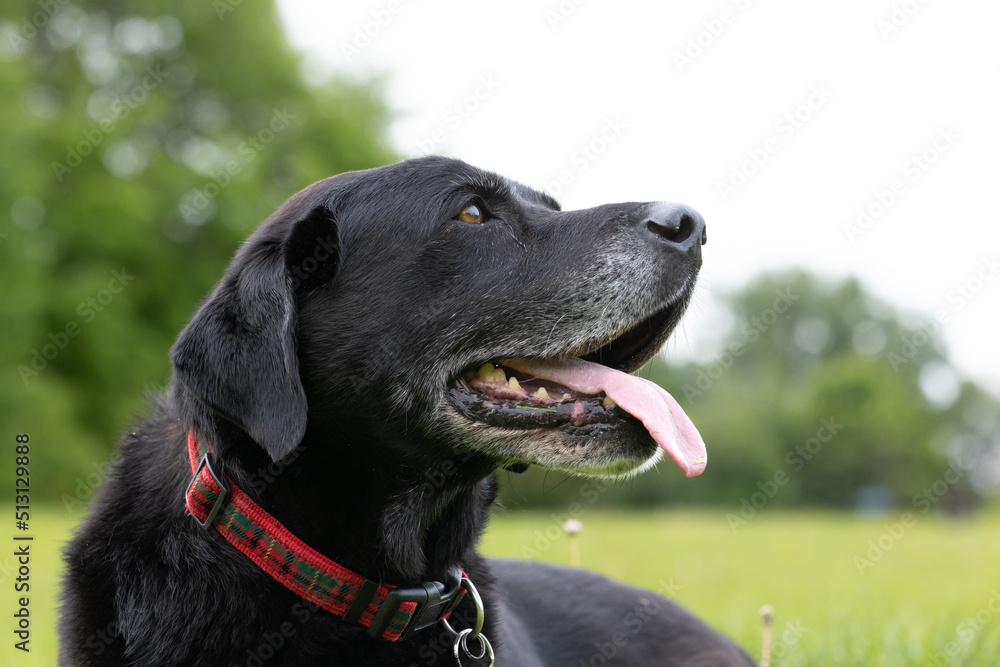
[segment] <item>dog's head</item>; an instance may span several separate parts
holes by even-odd
[[[339,424],[365,424],[363,429],[437,457],[471,449],[500,466],[530,463],[586,474],[624,474],[655,461],[664,448],[689,476],[704,469],[704,444],[673,399],[650,382],[628,375],[649,360],[666,341],[688,303],[699,270],[705,234],[703,219],[688,207],[664,203],[624,203],[566,212],[548,195],[455,160],[431,157],[326,179],[299,193],[267,220],[240,250],[223,279],[181,335],[172,352],[176,379],[204,404],[244,430],[276,460],[294,450],[308,428],[336,432]]]

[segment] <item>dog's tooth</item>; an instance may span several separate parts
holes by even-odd
[[[563,393],[561,399],[563,401],[571,399],[573,397],[568,393]]]
[[[549,395],[545,387],[539,387],[533,395],[542,398],[549,398]]]
[[[516,377],[512,375],[507,382],[508,387],[511,389],[521,391],[522,389]],[[501,373],[503,372],[501,369]]]
[[[609,408],[614,407],[617,405],[613,399],[606,395],[602,401],[602,406]]]
[[[477,375],[480,379],[489,382],[504,383],[507,379],[505,373],[502,368],[496,367],[491,363],[485,363],[478,370]]]

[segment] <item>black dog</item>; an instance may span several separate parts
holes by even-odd
[[[236,256],[222,281],[181,334],[172,351],[174,378],[169,395],[121,442],[121,458],[88,520],[67,549],[68,570],[61,626],[61,665],[456,665],[487,665],[495,648],[497,665],[753,665],[735,645],[666,599],[583,572],[540,565],[485,561],[474,549],[495,495],[495,470],[536,464],[582,474],[621,475],[647,467],[665,450],[689,476],[705,467],[704,445],[673,399],[649,382],[630,376],[662,346],[686,307],[700,265],[705,223],[691,208],[663,203],[628,203],[567,212],[542,193],[451,159],[424,158],[323,180],[293,197],[258,229]]]

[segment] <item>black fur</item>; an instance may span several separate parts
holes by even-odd
[[[647,435],[627,423],[609,433],[583,437],[528,430],[510,432],[464,421],[447,400],[447,384],[471,364],[494,358],[591,354],[655,311],[649,331],[622,353],[606,346],[607,363],[629,370],[659,348],[683,310],[700,261],[699,242],[666,242],[649,204],[621,204],[565,213],[541,193],[451,159],[426,158],[327,179],[292,197],[240,249],[225,276],[181,334],[172,352],[174,378],[169,392],[121,443],[121,456],[85,524],[67,549],[67,573],[60,629],[60,665],[394,665],[454,665],[450,637],[437,625],[396,643],[366,637],[365,629],[311,607],[261,570],[214,531],[203,532],[185,512],[183,496],[191,475],[184,438],[192,425],[212,442],[229,477],[305,542],[342,565],[375,580],[402,586],[443,579],[449,567],[460,563],[486,600],[486,634],[497,650],[497,665],[751,665],[745,653],[666,599],[586,573],[537,565],[487,562],[474,551],[496,493],[494,470],[536,464],[564,467],[638,466],[656,451]],[[470,201],[488,210],[490,220],[477,226],[454,219]],[[452,623],[470,628],[475,613],[464,601]],[[639,627],[625,618],[638,604],[648,611]]]

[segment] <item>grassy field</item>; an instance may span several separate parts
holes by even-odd
[[[603,512],[588,508],[578,543],[582,566],[646,588],[666,593],[736,640],[755,656],[760,655],[760,607],[767,603],[775,608],[773,665],[944,666],[991,667],[1000,665],[1000,517],[984,517],[958,522],[918,514],[908,521],[902,514],[872,520],[837,514],[764,513],[733,530],[722,511]],[[76,521],[59,507],[46,511],[32,510],[31,583],[31,653],[14,650],[12,636],[17,566],[12,547],[0,559],[0,613],[6,621],[2,651],[5,665],[55,665],[56,647],[54,632],[61,547]],[[568,564],[569,552],[558,512],[506,512],[496,516],[481,546],[490,555]]]
[[[954,522],[923,515],[904,522],[901,515],[872,520],[837,514],[763,514],[732,530],[723,512],[590,513],[583,516],[585,527],[578,537],[582,566],[636,585],[666,593],[733,638],[756,657],[761,646],[760,606],[767,604],[775,609],[773,653],[775,665],[847,665],[891,667],[909,665],[1000,666],[1000,521],[996,517]],[[493,555],[524,558],[538,553],[538,560],[568,564],[567,538],[558,535],[559,515],[515,514],[496,519],[485,540],[483,550]]]

